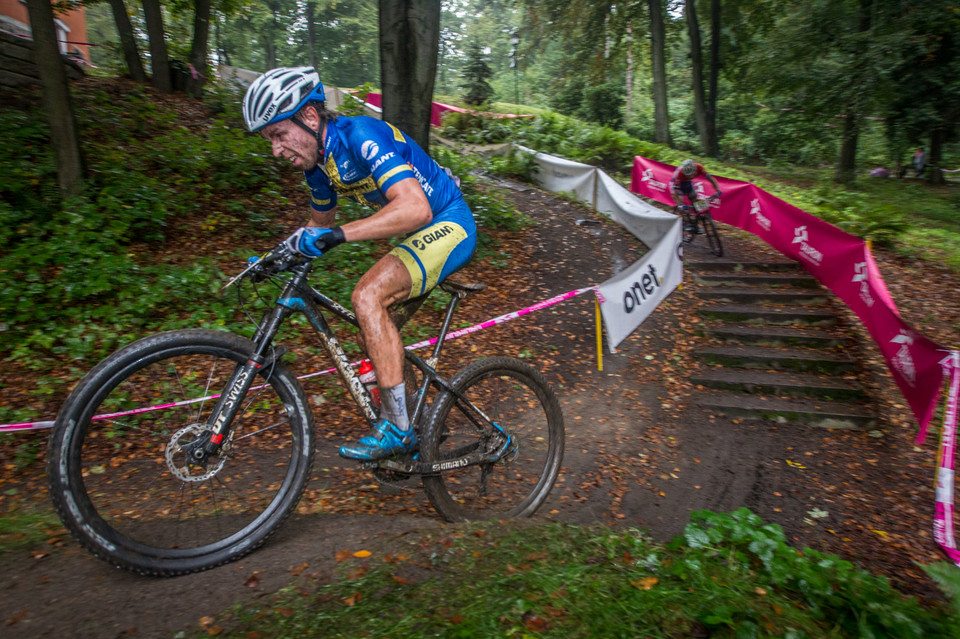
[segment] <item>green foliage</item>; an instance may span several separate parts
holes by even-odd
[[[494,91],[488,81],[493,73],[480,46],[477,42],[471,42],[467,48],[466,55],[467,59],[463,69],[463,82],[462,87],[465,91],[463,99],[467,104],[475,106],[486,103],[493,97]]]
[[[889,584],[885,578],[876,577],[846,561],[808,548],[801,552],[790,546],[781,528],[772,524],[766,526],[760,518],[744,508],[729,514],[718,514],[707,511],[694,511],[683,535],[673,542],[673,547],[700,551],[701,560],[721,560],[738,567],[745,577],[753,577],[762,583],[790,594],[806,607],[812,619],[829,624],[836,630],[843,630],[844,636],[916,638],[942,636],[943,626],[928,617],[916,601],[902,597]],[[729,610],[702,620],[709,625],[730,625]]]
[[[42,369],[46,357],[96,358],[144,332],[183,325],[222,323],[232,307],[213,297],[224,277],[205,259],[185,266],[164,262],[164,244],[170,223],[202,213],[206,219],[199,242],[215,239],[219,225],[262,221],[260,209],[275,196],[277,164],[265,155],[262,143],[238,127],[235,107],[207,120],[178,122],[177,113],[155,103],[141,87],[125,91],[122,98],[112,93],[111,84],[75,95],[90,176],[83,195],[61,204],[56,194],[53,161],[43,117],[36,112],[0,111],[0,237],[0,274],[5,274],[0,290],[0,350]]]
[[[960,569],[957,565],[945,562],[937,562],[932,564],[920,564],[921,568],[940,586],[941,590],[949,596],[955,617],[960,621]]]
[[[698,512],[683,538],[663,547],[636,530],[614,530],[601,526],[490,524],[445,529],[438,538],[426,532],[407,542],[397,540],[387,556],[374,555],[363,568],[351,557],[335,581],[306,598],[302,584],[294,584],[269,606],[233,610],[223,622],[226,636],[302,636],[320,633],[329,637],[357,637],[357,619],[363,619],[362,632],[368,636],[413,637],[679,637],[702,636],[705,628],[713,638],[768,637],[800,638],[950,637],[953,623],[942,607],[926,608],[894,591],[885,581],[834,557],[788,547],[779,527],[767,525],[744,509],[728,515]]]
[[[354,116],[365,115],[364,104],[369,93],[377,91],[372,82],[368,82],[355,89],[355,93],[351,94],[351,98],[347,98],[336,111],[344,116]]]

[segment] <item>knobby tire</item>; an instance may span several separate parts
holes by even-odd
[[[425,491],[435,509],[448,521],[468,521],[495,518],[527,517],[533,514],[547,497],[558,476],[564,449],[564,429],[562,412],[555,395],[541,374],[529,365],[513,358],[496,357],[478,360],[466,367],[451,380],[452,391],[443,391],[437,397],[422,438],[421,453],[426,463],[436,463],[456,458],[469,448],[486,441],[492,427],[476,415],[458,395],[468,400],[512,437],[513,447],[494,463],[447,470],[422,478]]]
[[[260,546],[293,511],[304,491],[313,462],[314,420],[301,385],[284,365],[271,359],[260,368],[252,389],[247,393],[223,451],[203,468],[186,465],[181,447],[201,435],[217,400],[196,401],[165,409],[128,414],[139,407],[154,407],[223,393],[236,365],[246,362],[254,349],[253,342],[227,332],[180,329],[140,339],[108,357],[85,376],[70,395],[57,418],[49,445],[47,472],[53,502],[67,529],[93,554],[117,566],[145,575],[168,576],[192,573],[236,560]],[[113,418],[92,420],[95,415],[127,413]]]

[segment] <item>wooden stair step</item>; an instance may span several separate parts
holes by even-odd
[[[703,370],[691,376],[690,382],[711,388],[757,394],[799,397],[817,397],[838,400],[858,399],[864,396],[863,388],[854,380],[788,372],[772,372],[738,369],[713,368]]]
[[[746,419],[760,419],[827,428],[866,429],[874,426],[875,418],[865,407],[855,404],[819,400],[768,398],[747,395],[740,393],[710,392],[697,395],[696,402],[701,408],[729,417],[738,417]]]
[[[843,345],[847,341],[845,337],[837,336],[819,328],[806,328],[787,326],[779,326],[740,324],[723,324],[703,329],[707,336],[726,341],[773,346],[805,346],[827,348]]]
[[[836,324],[836,315],[830,307],[786,307],[755,304],[728,304],[716,303],[703,306],[697,310],[698,314],[704,317],[739,322],[756,322],[768,324],[778,324],[831,325]]]
[[[836,373],[856,370],[856,362],[846,354],[827,352],[820,350],[805,350],[758,346],[736,345],[702,347],[694,350],[694,355],[708,364],[743,368],[787,370],[801,372]]]

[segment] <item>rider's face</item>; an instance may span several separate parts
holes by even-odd
[[[301,170],[308,170],[318,163],[318,151],[316,138],[289,119],[268,125],[261,131],[263,137],[270,141],[273,155],[291,161],[295,167]]]

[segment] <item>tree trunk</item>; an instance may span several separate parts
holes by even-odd
[[[125,4],[123,0],[109,0],[115,23],[121,42],[124,58],[131,78],[138,82],[146,82],[146,75],[142,63],[133,30]]]
[[[628,21],[626,27],[626,85],[625,108],[624,123],[627,124],[630,120],[632,109],[633,77],[633,63],[632,48],[633,44],[632,29],[632,21]]]
[[[379,0],[379,32],[383,119],[397,126],[429,154],[429,133],[432,99],[437,63],[441,5],[440,0]]]
[[[834,180],[845,185],[855,180],[856,158],[859,130],[859,115],[856,109],[852,104],[847,110],[844,120],[840,154]]]
[[[695,117],[697,127],[701,142],[702,151],[708,154],[710,147],[710,141],[707,126],[707,118],[703,82],[703,65],[699,24],[696,16],[694,0],[684,0],[684,11],[690,43],[690,50]]]
[[[316,7],[314,2],[308,1],[306,4],[306,19],[308,46],[310,64],[314,69],[319,71],[318,66],[318,60],[316,50],[315,11]]]
[[[218,57],[218,65],[227,64],[225,65],[232,66],[229,54],[224,45],[222,37],[222,28],[221,23],[224,15],[220,13],[214,23],[216,44]]]
[[[78,195],[82,189],[84,170],[76,122],[72,106],[72,101],[63,61],[59,51],[52,7],[49,0],[27,0],[27,6],[33,38],[34,53],[40,76],[43,108],[50,126],[50,139],[56,155],[58,186],[63,197]]]
[[[198,99],[202,97],[202,91],[206,77],[209,72],[207,61],[211,0],[195,0],[194,31],[190,54],[191,75],[187,82],[187,92],[192,96]]]
[[[846,184],[854,181],[856,177],[856,157],[860,124],[863,113],[861,90],[852,83],[845,89],[851,98],[845,110],[845,114],[840,153],[834,179],[837,183]],[[865,33],[870,31],[872,27],[872,21],[871,16],[874,0],[860,0],[859,8],[858,33]],[[858,66],[863,58],[863,44],[856,40],[852,54],[852,58],[858,61]],[[858,77],[858,72],[855,67],[851,69],[851,77]]]
[[[172,86],[170,68],[166,45],[162,14],[159,0],[142,0],[145,21],[150,43],[152,78],[154,86],[163,93],[172,93]]]
[[[718,78],[720,67],[720,49],[722,6],[721,0],[711,0],[711,54],[708,103],[706,113],[706,121],[708,141],[707,151],[712,157],[719,158],[719,143],[717,129],[717,120]]]
[[[653,77],[653,86],[655,113],[655,124],[654,141],[661,144],[672,145],[670,134],[665,63],[665,30],[662,4],[660,0],[648,0],[648,5],[650,16],[651,53]]]
[[[946,181],[941,169],[942,165],[942,157],[943,145],[948,124],[946,121],[943,121],[935,127],[931,133],[929,153],[927,157],[927,162],[925,170],[927,174],[926,181],[931,184],[945,184]]]

